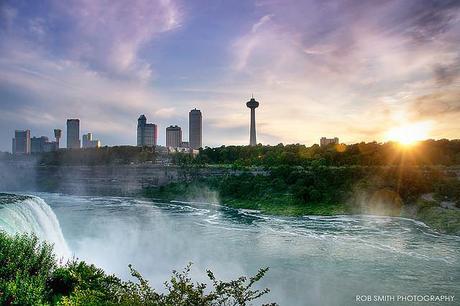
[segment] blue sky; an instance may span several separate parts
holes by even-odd
[[[266,144],[289,143],[316,144],[321,136],[338,137],[345,143],[376,140],[385,141],[391,128],[414,123],[429,127],[428,136],[434,138],[460,138],[460,96],[460,1],[302,1],[284,0],[230,1],[178,1],[170,0],[134,1],[37,1],[0,1],[0,150],[10,150],[14,129],[30,129],[35,136],[45,135],[51,137],[53,128],[65,128],[66,118],[81,118],[81,132],[91,132],[106,145],[135,144],[136,120],[141,113],[160,127],[160,144],[164,144],[164,130],[170,124],[179,124],[187,135],[189,109],[196,107],[202,110],[204,123],[204,145],[248,144],[249,110],[244,106],[252,93],[261,104],[257,112],[258,141]]]

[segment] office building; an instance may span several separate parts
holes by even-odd
[[[157,140],[158,134],[157,129],[157,125],[152,123],[147,123],[147,119],[146,119],[145,115],[141,115],[138,119],[137,134],[137,146],[141,146],[141,147],[145,146],[152,147],[157,145]]]
[[[191,110],[189,114],[189,145],[191,149],[198,149],[202,147],[202,115],[201,111],[195,108],[195,109]]]
[[[250,108],[250,143],[249,141],[250,146],[255,146],[257,145],[256,134],[256,130],[255,113],[255,109],[259,106],[259,102],[257,102],[252,96],[251,100],[246,103],[247,107]]]
[[[45,151],[45,147],[48,142],[49,144],[48,137],[44,136],[40,136],[42,137],[32,137],[31,140],[31,153],[41,153]]]
[[[92,134],[93,133],[87,133],[82,136],[82,147],[85,148],[99,148],[100,146],[100,141],[98,140],[94,140]]]
[[[339,138],[335,137],[334,138],[330,138],[322,137],[320,140],[320,146],[323,147],[333,144],[339,144]]]
[[[30,154],[31,152],[31,145],[30,130],[16,130],[15,133],[15,138],[13,138],[12,149],[13,154]]]
[[[180,127],[176,125],[174,126],[170,125],[172,126],[167,127],[166,130],[166,146],[168,147],[172,147],[176,148],[182,146],[182,131]]]
[[[81,147],[80,138],[80,123],[79,119],[68,119],[67,122],[67,148],[70,149],[78,149]]]
[[[187,141],[182,141],[181,146],[183,148],[189,148],[189,142]]]

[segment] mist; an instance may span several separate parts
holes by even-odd
[[[383,293],[388,294],[424,294],[428,292],[446,292],[456,295],[460,294],[457,284],[460,279],[457,268],[460,263],[460,240],[456,237],[436,233],[421,222],[388,216],[398,214],[401,202],[397,194],[383,188],[368,190],[356,185],[349,200],[357,215],[285,217],[268,216],[254,210],[234,209],[221,205],[219,193],[207,187],[191,185],[186,194],[177,194],[182,201],[160,201],[138,197],[142,186],[154,186],[177,180],[186,180],[188,176],[177,167],[160,167],[156,165],[76,166],[42,166],[32,159],[28,164],[0,162],[0,189],[39,197],[55,214],[64,242],[51,241],[68,247],[69,258],[74,257],[97,266],[124,279],[130,279],[129,263],[144,276],[156,290],[162,291],[173,270],[182,270],[189,262],[193,263],[191,273],[192,281],[209,283],[205,270],[211,269],[219,279],[230,280],[243,275],[254,275],[260,268],[269,267],[269,271],[258,285],[259,289],[270,288],[271,292],[259,302],[277,302],[281,305],[333,305],[354,304],[356,295]],[[4,208],[0,208],[0,221],[11,219]],[[50,240],[51,235],[44,233],[42,239]]]
[[[446,273],[459,263],[458,250],[458,239],[437,234],[422,224],[402,218],[362,216],[310,217],[294,218],[265,216],[253,211],[229,209],[216,203],[216,193],[209,193],[208,203],[204,195],[200,200],[190,196],[191,202],[163,203],[127,197],[87,196],[71,196],[55,194],[39,193],[54,210],[60,222],[64,236],[74,256],[101,267],[106,271],[126,279],[130,278],[128,264],[132,264],[158,290],[164,290],[163,282],[169,279],[172,270],[182,270],[189,262],[193,263],[191,274],[194,281],[208,282],[204,271],[211,269],[219,279],[230,280],[242,275],[253,275],[261,267],[270,267],[269,272],[258,286],[271,288],[271,292],[263,301],[276,301],[282,305],[335,304],[354,303],[355,294],[384,291],[390,294],[399,294],[402,288],[408,292],[424,292],[426,282],[419,282],[414,279],[438,279],[437,287],[429,290],[457,292],[455,281],[444,282]],[[419,268],[428,264],[436,267],[437,273]],[[399,270],[394,270],[394,259],[399,263]]]

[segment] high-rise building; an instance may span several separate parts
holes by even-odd
[[[37,153],[50,152],[55,151],[59,149],[59,145],[58,141],[49,141],[48,137],[44,136],[40,136],[42,137],[32,137],[31,140],[31,153]]]
[[[68,119],[67,122],[67,148],[70,149],[78,149],[81,147],[80,138],[80,123],[79,119]]]
[[[98,140],[93,140],[92,133],[87,133],[82,136],[82,147],[85,148],[99,148],[100,146],[100,141]]]
[[[13,154],[30,154],[31,152],[31,145],[30,130],[16,130],[15,133],[15,137],[13,140]]]
[[[31,153],[41,153],[45,151],[45,147],[48,142],[48,137],[44,136],[40,136],[42,137],[32,137],[31,140]]]
[[[331,144],[339,144],[339,138],[335,137],[334,138],[330,138],[322,137],[320,140],[320,146],[323,147],[327,146]]]
[[[202,147],[202,115],[201,111],[195,108],[189,112],[189,145],[191,149],[198,149]]]
[[[92,133],[86,133],[88,134],[83,134],[82,139],[82,148],[88,148],[89,146],[90,141],[92,141]]]
[[[250,108],[251,111],[250,116],[250,146],[255,146],[257,145],[256,134],[256,130],[255,113],[255,109],[259,106],[259,102],[257,102],[252,96],[251,100],[246,103],[247,107]]]
[[[168,147],[172,147],[176,148],[182,146],[182,131],[180,127],[176,125],[174,126],[170,125],[172,126],[167,127],[166,130],[166,146]]]
[[[157,129],[157,125],[152,123],[147,123],[147,119],[146,119],[145,115],[141,115],[138,119],[137,134],[137,146],[141,146],[141,147],[145,146],[152,147],[157,145],[157,140],[158,134]]]
[[[56,144],[56,149],[58,150],[60,146],[60,139],[62,135],[62,133],[61,129],[54,129],[55,140]]]

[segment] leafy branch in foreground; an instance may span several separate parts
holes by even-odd
[[[211,271],[206,271],[212,285],[208,292],[206,283],[194,283],[190,277],[191,263],[181,272],[174,271],[169,281],[165,282],[165,293],[157,293],[139,272],[129,265],[134,281],[124,281],[113,275],[108,275],[101,269],[78,260],[72,260],[60,266],[55,257],[49,244],[40,242],[36,236],[26,234],[10,236],[0,230],[0,305],[139,305],[166,306],[250,306],[251,302],[268,293],[270,289],[252,290],[253,286],[264,276],[269,268],[261,269],[255,276],[248,278],[243,276],[235,280],[226,282],[218,280]],[[265,305],[277,305],[274,303]]]

